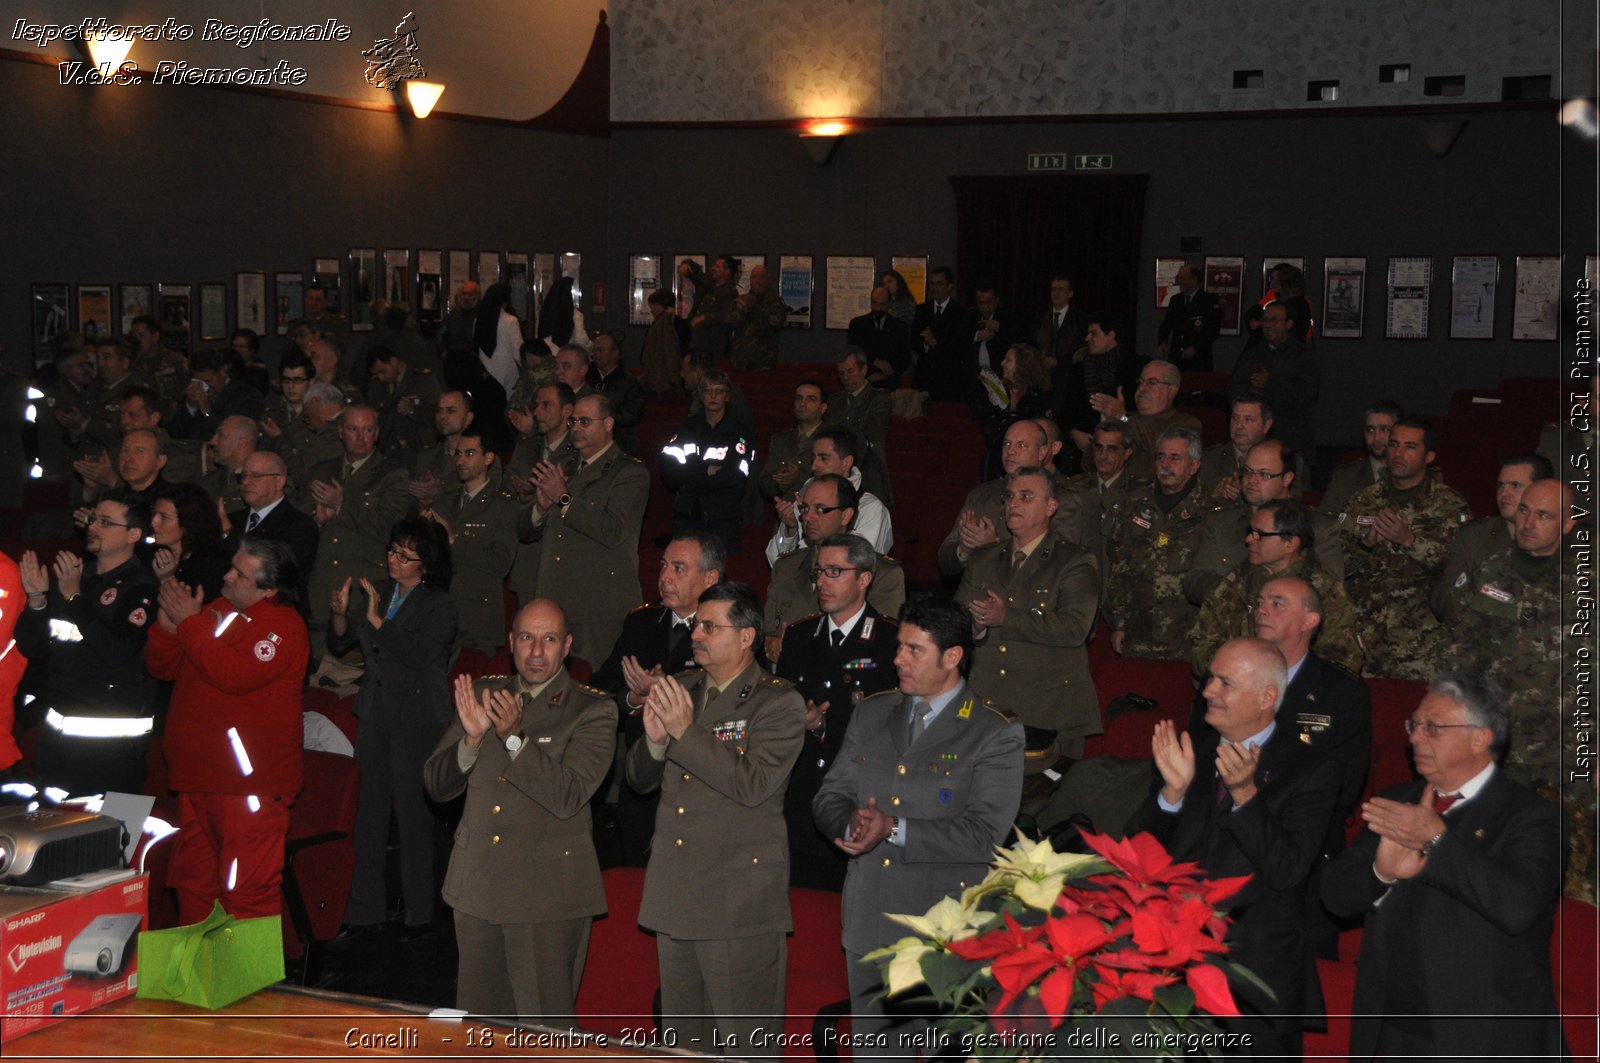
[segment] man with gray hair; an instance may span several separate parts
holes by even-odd
[[[323,462],[336,459],[342,450],[337,423],[345,404],[345,395],[336,385],[323,381],[311,381],[304,393],[300,416],[282,428],[276,437],[268,428],[269,449],[282,456],[287,464],[290,488],[300,509],[309,512],[314,504],[309,491],[310,469]]]
[[[1128,425],[1133,437],[1133,452],[1128,469],[1135,478],[1149,478],[1155,474],[1155,455],[1158,443],[1165,432],[1178,428],[1189,429],[1199,438],[1201,426],[1197,418],[1173,407],[1181,386],[1181,372],[1172,362],[1153,360],[1144,365],[1140,372],[1131,411],[1127,405],[1123,391],[1120,387],[1115,395],[1097,393],[1090,396],[1090,406],[1104,420],[1119,420]]]
[[[1293,726],[1279,726],[1277,715],[1288,686],[1286,662],[1274,645],[1250,637],[1226,642],[1211,662],[1211,677],[1204,690],[1205,717],[1180,734],[1170,721],[1158,722],[1151,743],[1158,779],[1145,803],[1128,822],[1127,832],[1151,831],[1177,861],[1196,861],[1210,878],[1251,876],[1237,893],[1219,901],[1234,910],[1237,919],[1227,934],[1231,958],[1251,970],[1273,992],[1271,997],[1248,985],[1235,984],[1233,991],[1243,1017],[1224,1023],[1228,1030],[1251,1034],[1252,1054],[1300,1056],[1302,1016],[1320,1015],[1322,1003],[1311,947],[1302,919],[1308,880],[1321,852],[1339,788],[1336,767],[1298,739]]]
[[[1355,994],[1349,1058],[1560,1058],[1567,1052],[1551,977],[1550,932],[1562,885],[1567,825],[1559,808],[1506,776],[1495,764],[1509,737],[1510,720],[1498,691],[1466,673],[1436,676],[1405,727],[1421,778],[1391,788],[1361,806],[1367,830],[1324,871],[1323,902],[1337,916],[1366,916]]]

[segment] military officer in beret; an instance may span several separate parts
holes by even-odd
[[[607,909],[591,826],[590,801],[611,766],[617,706],[604,693],[575,683],[562,664],[571,645],[561,608],[554,602],[538,599],[519,611],[510,633],[514,677],[456,678],[454,689],[457,716],[424,766],[424,786],[437,802],[467,794],[442,894],[454,910],[458,958],[457,1007],[479,1015],[515,1016],[525,1024],[571,1025],[585,961],[591,920]]]
[[[486,446],[480,429],[474,426],[464,429],[457,437],[455,468],[461,486],[423,514],[443,526],[449,536],[454,569],[450,589],[458,605],[459,623],[454,652],[469,646],[492,656],[504,643],[505,606],[502,585],[511,567],[517,544],[515,524],[520,507],[514,496],[499,486],[495,456]]]
[[[868,698],[858,705],[844,743],[812,806],[817,825],[851,859],[842,900],[843,945],[847,955],[854,1034],[887,1037],[881,1047],[856,1047],[857,1055],[914,1055],[916,1049],[899,1039],[926,1026],[926,1020],[901,1014],[882,999],[883,980],[878,966],[861,962],[864,955],[901,937],[905,931],[886,917],[887,912],[920,912],[984,878],[995,846],[1005,841],[1021,802],[1024,738],[1022,723],[1004,710],[984,704],[964,681],[972,653],[972,621],[965,608],[932,596],[917,596],[901,611],[895,662],[898,690]]]
[[[644,704],[644,737],[627,754],[627,782],[641,792],[661,791],[661,802],[638,922],[657,934],[663,1028],[675,1030],[680,1049],[742,1056],[756,1028],[781,1029],[786,983],[786,933],[792,929],[783,793],[803,742],[805,701],[788,682],[767,674],[755,660],[762,619],[754,592],[744,584],[723,582],[707,589],[700,598],[692,638],[697,668],[656,682]]]
[[[1099,597],[1098,563],[1093,552],[1058,537],[1051,523],[1058,507],[1058,481],[1052,470],[1030,466],[1008,475],[1004,502],[1007,539],[980,548],[971,556],[955,599],[970,610],[976,647],[971,672],[971,686],[985,702],[1019,706],[1024,723],[1035,730],[1028,746],[1044,757],[1054,739],[1060,748],[1045,767],[1062,755],[1081,759],[1084,736],[1101,732],[1099,704],[1090,675],[1085,644],[1095,622]]]
[[[785,816],[788,821],[792,885],[838,891],[843,884],[847,861],[835,846],[815,829],[811,804],[842,743],[856,704],[864,698],[894,688],[898,682],[893,669],[898,624],[869,604],[868,596],[879,558],[866,538],[842,532],[820,540],[811,572],[820,612],[788,627],[777,664],[778,675],[793,682],[806,701],[806,735],[800,756],[790,780],[785,801]]]

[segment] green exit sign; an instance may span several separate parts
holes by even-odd
[[[1066,153],[1033,153],[1028,156],[1027,172],[1064,172],[1068,169],[1067,162],[1068,157]]]
[[[1081,171],[1110,171],[1113,167],[1113,156],[1109,154],[1078,154],[1073,157],[1073,169]]]

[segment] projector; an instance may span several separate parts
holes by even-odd
[[[136,913],[100,915],[67,946],[64,963],[67,973],[88,975],[92,977],[107,977],[119,974],[134,954],[133,939],[139,931],[143,917]]]
[[[25,808],[0,808],[0,882],[31,886],[40,885],[60,879],[122,866],[126,832],[118,818],[76,810],[54,808],[29,811]]]

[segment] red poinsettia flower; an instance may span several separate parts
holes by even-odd
[[[1063,1016],[1068,1013],[1078,974],[1088,967],[1094,954],[1114,939],[1098,919],[1082,915],[1049,918],[1046,923],[1046,936],[1058,965],[1045,979],[1040,991],[1041,999],[1048,1013],[1053,1016]]]
[[[1195,994],[1197,1006],[1213,1015],[1223,1017],[1237,1017],[1240,1013],[1235,1003],[1224,972],[1218,967],[1208,964],[1198,964],[1189,968],[1186,974],[1187,984]]]
[[[1192,899],[1164,911],[1137,911],[1132,918],[1134,944],[1143,952],[1150,956],[1152,965],[1161,967],[1182,966],[1199,961],[1207,953],[1226,952],[1225,946],[1205,932],[1215,913],[1202,902]]]
[[[1107,836],[1086,832],[1081,836],[1099,855],[1136,882],[1145,885],[1170,882],[1182,878],[1194,879],[1199,871],[1198,865],[1192,862],[1176,863],[1162,845],[1150,833],[1141,833],[1119,841],[1113,840]]]
[[[950,942],[947,947],[952,952],[964,959],[971,960],[990,959],[1021,950],[1044,934],[1044,926],[1024,928],[1020,926],[1010,914],[1006,913],[1004,917],[1005,927],[982,935]]]
[[[992,976],[1003,991],[1002,995],[994,1011],[1004,1011],[1008,1005],[1043,975],[1056,966],[1056,958],[1048,949],[1037,943],[1032,943],[994,959],[991,965]]]
[[[1128,972],[1111,969],[1098,969],[1099,979],[1091,986],[1097,1010],[1113,1000],[1131,996],[1148,1002],[1154,1000],[1154,991],[1158,988],[1176,983],[1178,976],[1157,972],[1135,971]]]

